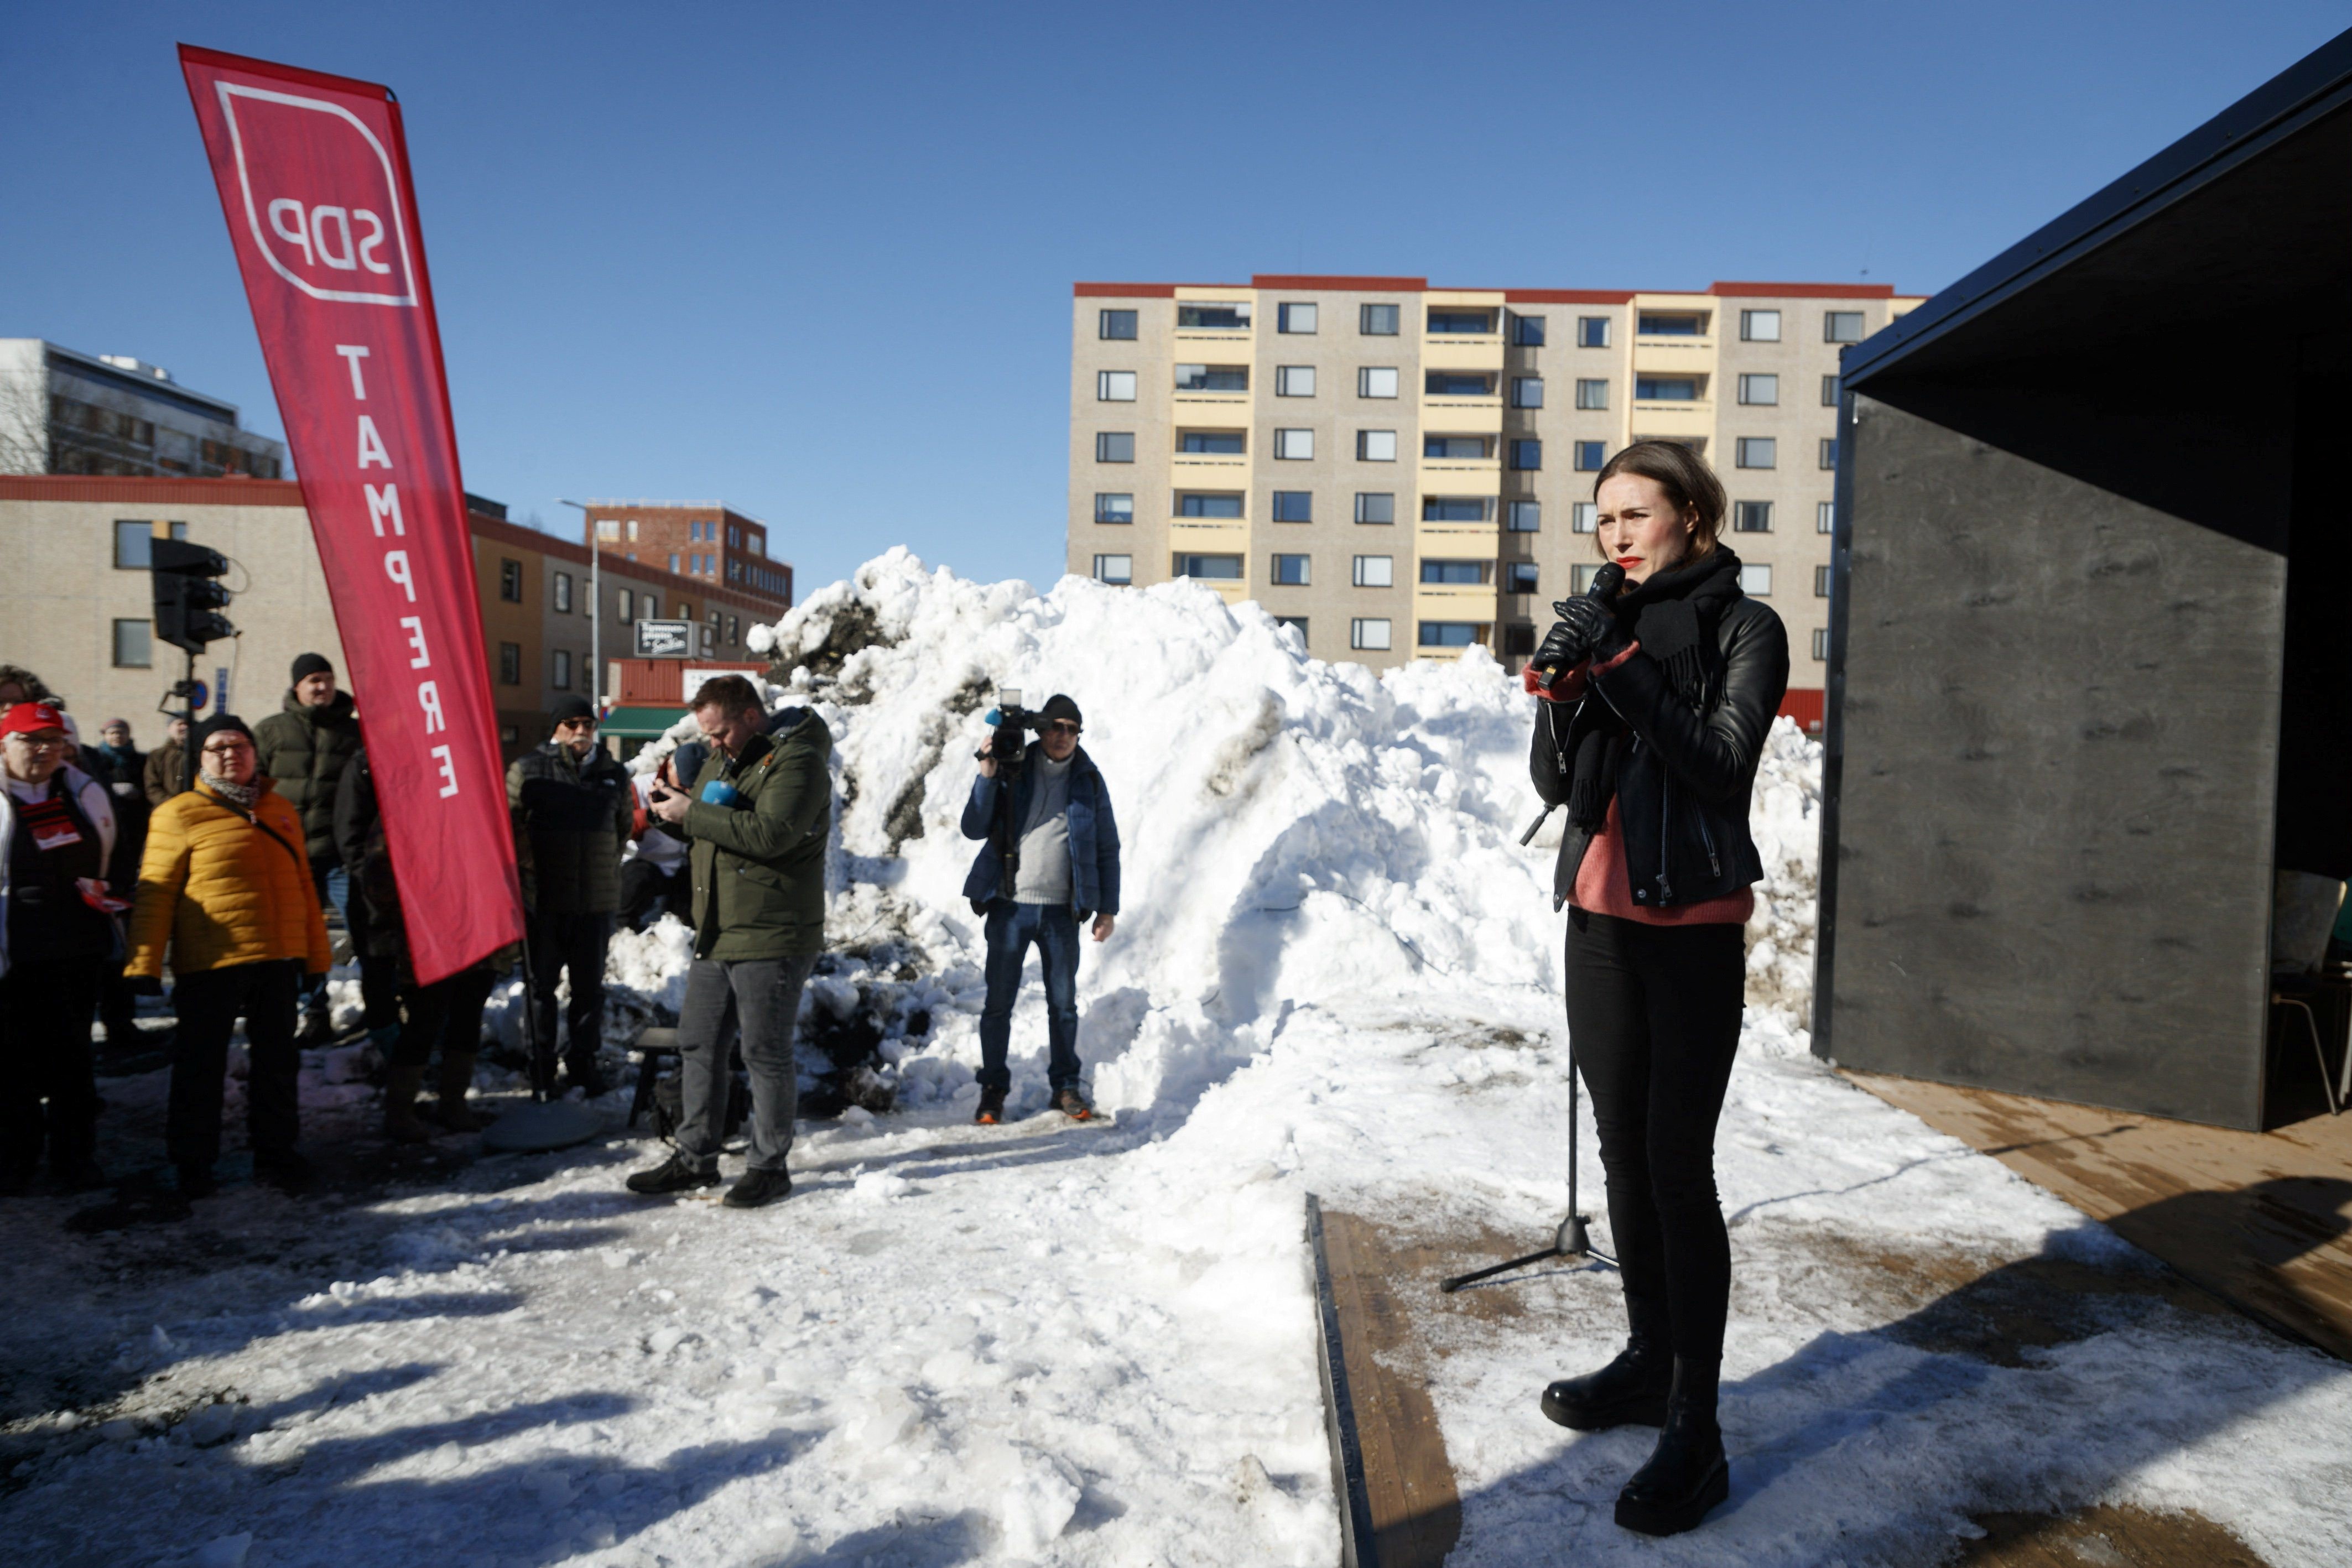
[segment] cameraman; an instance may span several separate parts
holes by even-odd
[[[770,720],[755,687],[744,676],[730,674],[705,681],[691,707],[710,753],[684,794],[662,788],[650,793],[650,815],[682,831],[688,842],[694,956],[679,1019],[681,1114],[675,1154],[666,1163],[626,1178],[630,1190],[655,1197],[717,1184],[730,1083],[728,1042],[736,1025],[751,1090],[748,1170],[722,1200],[729,1207],[757,1207],[790,1195],[786,1164],[797,1107],[796,1020],[802,992],[823,945],[830,799],[830,733],[820,718],[803,709]]]
[[[1083,720],[1075,701],[1057,693],[1032,718],[1007,706],[997,740],[980,755],[977,778],[961,823],[966,838],[989,840],[977,858],[963,892],[986,917],[986,999],[980,1028],[982,1059],[976,1124],[1003,1122],[1010,1078],[1007,1063],[1011,1019],[1029,945],[1038,948],[1047,1003],[1051,1108],[1081,1122],[1094,1113],[1080,1087],[1076,995],[1079,924],[1090,918],[1093,939],[1100,944],[1111,936],[1119,903],[1119,843],[1108,789],[1097,767],[1078,744]],[[1003,761],[1006,726],[1034,725],[1042,737],[1037,752],[1017,762]],[[1014,768],[1009,793],[999,770]]]

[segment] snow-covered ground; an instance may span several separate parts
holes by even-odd
[[[618,1177],[658,1148],[623,1138],[560,1155],[483,1159],[444,1176],[301,1203],[236,1187],[171,1235],[66,1236],[57,1199],[0,1211],[0,1242],[27,1262],[5,1333],[16,1467],[0,1511],[12,1560],[82,1563],[1328,1564],[1339,1556],[1300,1220],[1307,1193],[1420,1243],[1544,1238],[1564,1205],[1565,1054],[1547,831],[1525,850],[1527,701],[1484,656],[1372,675],[1309,660],[1265,614],[1191,586],[970,584],[895,551],[803,603],[774,632],[812,664],[779,699],[812,703],[836,734],[840,791],[831,935],[847,961],[811,998],[813,1017],[877,1016],[888,1112],[803,1125],[791,1201],[757,1213],[627,1197]],[[2335,1563],[2352,1523],[2352,1370],[2196,1302],[2074,1209],[1840,1080],[1806,1051],[1818,756],[1786,725],[1771,739],[1754,819],[1769,871],[1750,936],[1751,1017],[1718,1145],[1737,1274],[1725,1382],[1734,1501],[1698,1532],[1659,1544],[1617,1531],[1607,1505],[1647,1447],[1638,1430],[1577,1437],[1536,1413],[1542,1383],[1612,1353],[1622,1318],[1607,1273],[1563,1270],[1450,1299],[1409,1282],[1427,1339],[1423,1364],[1465,1502],[1458,1563],[1922,1563],[1956,1550],[1971,1513],[2126,1501],[2215,1517],[2279,1567]],[[1081,1045],[1108,1126],[1041,1114],[993,1132],[969,1126],[980,998],[976,920],[959,893],[973,849],[956,826],[995,685],[1074,696],[1119,810],[1127,895],[1114,939],[1085,954]],[[680,934],[664,926],[616,946],[614,978],[673,1006]],[[1034,982],[1015,1021],[1016,1107],[1044,1103],[1042,1007]],[[2043,1312],[2061,1274],[2087,1305],[1989,1343],[1975,1326]],[[1584,1207],[1601,1207],[1588,1119]]]

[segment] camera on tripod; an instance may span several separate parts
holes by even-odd
[[[978,756],[995,762],[1008,780],[1016,777],[1025,758],[1029,735],[1044,727],[1040,716],[1021,706],[1022,692],[1016,688],[1000,688],[997,706],[986,715],[986,721],[995,727],[992,737]]]

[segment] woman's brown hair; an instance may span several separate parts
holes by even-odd
[[[1706,461],[1690,449],[1675,442],[1652,440],[1634,443],[1612,456],[1594,478],[1595,499],[1601,485],[1622,473],[1648,477],[1659,485],[1680,515],[1696,511],[1688,559],[1706,558],[1715,548],[1728,502],[1723,486]],[[1606,552],[1595,532],[1596,550]]]

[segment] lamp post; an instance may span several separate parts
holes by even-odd
[[[574,507],[582,512],[591,552],[591,580],[589,585],[591,633],[591,656],[590,692],[591,703],[601,721],[604,711],[602,697],[601,623],[601,599],[598,538],[593,518],[589,517],[586,507],[581,503],[559,497],[558,504]]]

